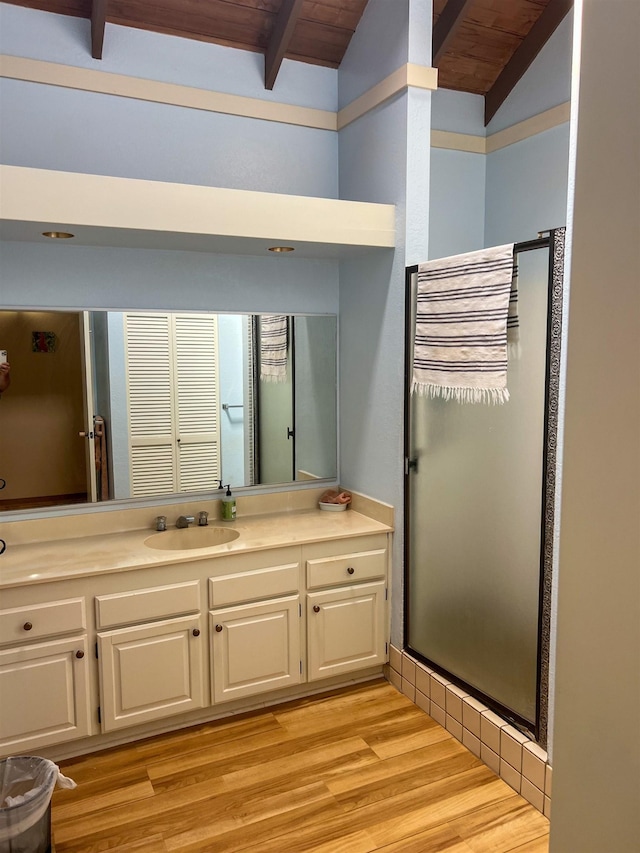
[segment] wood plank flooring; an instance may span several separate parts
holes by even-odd
[[[448,733],[387,682],[382,680],[153,738],[130,745],[62,762],[62,771],[79,784],[76,790],[54,793],[52,816],[56,853],[275,853],[548,853],[548,821]]]

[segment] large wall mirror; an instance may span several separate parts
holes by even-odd
[[[337,319],[327,315],[264,315],[139,311],[29,311],[0,311],[0,344],[11,366],[11,384],[0,400],[0,490],[0,512],[91,502],[215,492],[220,481],[235,487],[334,479],[337,475]]]

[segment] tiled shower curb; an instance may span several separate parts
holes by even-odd
[[[548,762],[547,752],[472,696],[405,652],[391,646],[389,663],[385,670],[386,677],[392,685],[428,714],[546,817],[550,819],[551,803],[552,769]]]

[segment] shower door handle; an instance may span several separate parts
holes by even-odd
[[[412,469],[417,473],[418,469],[418,457],[411,458],[407,457],[405,459],[405,475],[409,474]]]

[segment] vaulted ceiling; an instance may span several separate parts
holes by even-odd
[[[339,66],[369,0],[205,0],[98,0],[8,0],[15,5],[92,19],[91,44],[86,46],[97,60],[108,47],[109,24],[118,24],[260,52],[265,54],[265,87],[273,89],[282,60],[286,58],[335,68]],[[434,0],[433,64],[439,69],[439,87],[479,94],[485,96],[485,122],[489,121],[572,6],[574,0]]]

